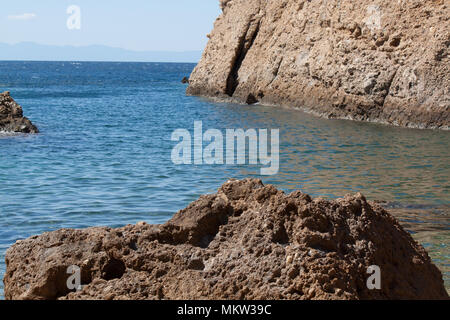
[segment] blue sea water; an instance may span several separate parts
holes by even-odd
[[[246,106],[213,102],[185,95],[185,86],[179,81],[193,70],[194,64],[59,62],[0,62],[0,91],[10,91],[15,100],[23,106],[25,114],[40,128],[39,135],[0,135],[0,279],[5,271],[4,259],[7,248],[19,239],[64,227],[77,228],[106,225],[116,227],[137,222],[162,223],[203,193],[212,193],[229,178],[257,177],[286,191],[300,189],[314,196],[334,198],[361,191],[371,200],[389,201],[396,207],[426,210],[424,216],[401,216],[402,221],[408,222],[408,229],[426,246],[436,263],[442,269],[448,287],[450,279],[450,211],[450,132],[407,129],[340,120],[325,120],[294,110],[260,106]],[[260,177],[260,166],[232,165],[177,166],[171,162],[171,151],[176,143],[170,141],[173,130],[183,128],[193,131],[194,121],[203,121],[203,129],[280,128],[280,171],[276,176]],[[0,282],[0,299],[4,286]]]

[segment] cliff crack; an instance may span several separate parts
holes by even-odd
[[[284,58],[282,56],[278,64],[277,65],[277,66],[273,73],[273,78],[268,85],[269,86],[271,86],[273,82],[277,79],[281,65],[283,62]]]
[[[381,105],[384,107],[386,100],[389,95],[390,94],[392,85],[398,72],[400,68],[401,67],[397,67],[392,77],[387,85],[386,93],[383,97],[383,101]]]
[[[247,54],[251,47],[252,47],[260,29],[260,19],[257,23],[253,31],[251,26],[254,25],[254,20],[249,22],[249,23],[243,35],[239,38],[239,42],[234,58],[232,62],[232,66],[229,74],[227,80],[225,92],[228,96],[232,97],[237,88],[239,84],[238,73]]]

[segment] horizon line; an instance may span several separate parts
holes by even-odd
[[[130,49],[122,47],[118,47],[104,44],[88,44],[84,45],[62,44],[48,44],[30,41],[22,41],[20,42],[14,43],[0,42],[0,46],[1,45],[15,46],[23,44],[29,44],[42,46],[63,48],[66,47],[78,48],[99,47],[103,47],[113,49],[118,49],[138,53],[158,52],[159,53],[167,52],[174,53],[201,52],[205,49],[178,50],[160,49],[150,49],[144,50]]]
[[[3,62],[64,62],[73,63],[71,62],[78,63],[82,62],[93,63],[153,63],[180,64],[196,64],[199,62],[194,62],[178,61],[180,62],[172,61],[166,61],[168,62],[162,61],[126,61],[104,60],[31,60],[17,59],[19,60],[0,59],[0,63]]]

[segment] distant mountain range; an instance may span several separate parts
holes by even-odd
[[[78,47],[74,46],[58,46],[44,45],[28,42],[23,42],[16,44],[8,44],[0,43],[0,60],[54,61],[111,61],[134,62],[189,62],[196,63],[200,60],[202,51],[186,51],[182,52],[170,51],[134,51],[100,45],[82,46]]]

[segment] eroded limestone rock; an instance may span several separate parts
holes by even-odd
[[[117,229],[105,228],[92,228],[84,230],[61,230],[33,237],[16,243],[6,253],[7,272],[4,279],[6,299],[448,299],[441,273],[431,261],[427,253],[399,224],[392,216],[379,206],[370,203],[360,194],[333,201],[314,199],[298,191],[288,195],[271,186],[264,186],[260,180],[230,181],[224,184],[216,194],[203,196],[178,213],[164,225],[151,225],[140,223]],[[83,290],[72,293],[67,287],[67,268],[72,265],[79,266]],[[381,290],[369,290],[367,286],[367,268],[373,265],[379,266],[381,271]]]

